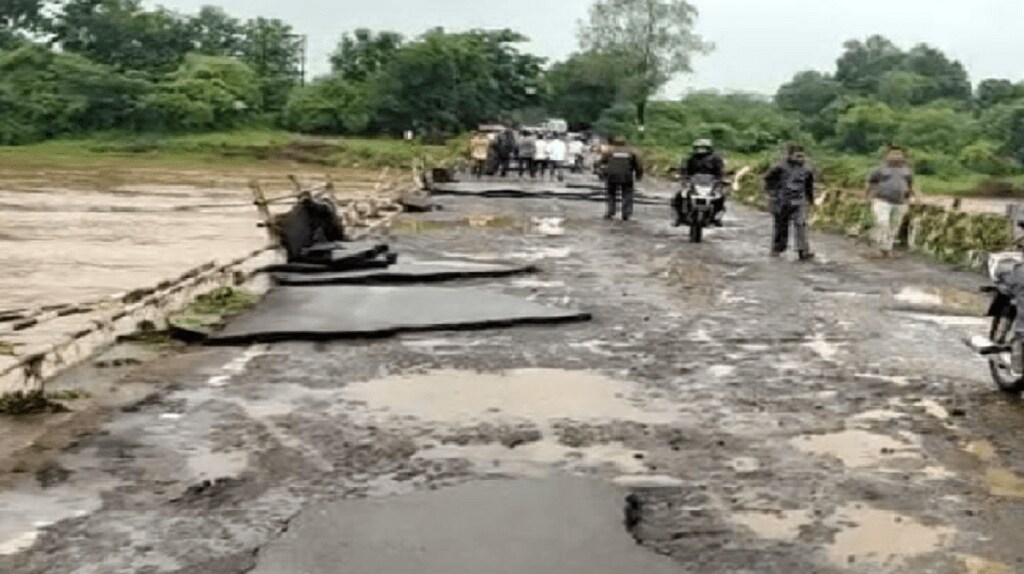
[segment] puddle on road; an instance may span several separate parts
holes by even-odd
[[[964,450],[969,454],[973,455],[983,462],[989,463],[994,461],[997,457],[997,451],[994,445],[989,440],[978,440],[968,443]]]
[[[824,334],[819,333],[814,335],[813,339],[803,345],[814,352],[825,361],[832,361],[839,353],[841,349],[840,345],[830,342]]]
[[[522,252],[516,252],[509,255],[510,258],[529,261],[538,261],[546,259],[565,259],[570,257],[574,251],[569,247],[550,247],[534,246]]]
[[[943,297],[937,293],[914,287],[905,287],[895,295],[896,301],[910,305],[932,307],[937,307],[943,305]]]
[[[499,419],[513,419],[546,422],[567,419],[578,421],[603,421],[622,420],[658,424],[674,421],[674,415],[649,404],[641,404],[642,394],[638,385],[589,372],[546,369],[527,369],[496,373],[481,373],[469,371],[445,370],[416,375],[403,375],[353,384],[344,389],[342,395],[345,400],[365,404],[370,409],[403,417],[409,416],[425,421],[460,424]]]
[[[916,321],[934,324],[945,327],[974,327],[987,328],[990,324],[990,320],[980,316],[956,315],[945,315],[922,313],[900,312],[899,315]]]
[[[915,406],[924,409],[927,414],[942,421],[946,421],[949,420],[951,415],[947,409],[936,401],[931,399],[927,399],[918,402]]]
[[[716,365],[709,368],[708,371],[710,375],[716,378],[725,378],[730,376],[736,373],[737,369],[736,367],[727,365]]]
[[[989,440],[977,440],[969,443],[964,447],[964,451],[974,456],[988,467],[983,476],[983,482],[993,496],[1019,499],[1024,498],[1024,478],[1013,471],[1002,467],[998,463],[998,453],[996,448]]]
[[[801,451],[820,456],[826,456],[838,459],[847,467],[857,469],[873,468],[879,466],[885,461],[897,458],[918,458],[919,454],[916,448],[886,435],[875,434],[861,430],[849,430],[838,433],[825,435],[798,437],[790,442]]]
[[[188,454],[187,465],[191,473],[200,481],[236,477],[246,470],[250,461],[247,452],[215,452],[207,450],[197,450],[197,452]]]
[[[86,477],[73,476],[71,482],[50,488],[43,488],[34,482],[0,493],[0,556],[16,554],[29,548],[35,543],[43,529],[65,520],[88,515],[102,508],[102,493],[116,487],[118,483],[108,480],[93,480]]]
[[[647,469],[644,462],[647,453],[627,448],[620,443],[594,445],[582,448],[573,448],[560,444],[549,438],[512,449],[500,444],[462,446],[456,445],[441,445],[421,450],[415,457],[426,460],[445,460],[456,459],[469,461],[479,473],[528,478],[539,478],[549,476],[552,469],[574,472],[588,471],[611,467],[617,472],[641,476]]]
[[[890,511],[857,505],[850,505],[839,510],[836,515],[837,525],[841,529],[828,549],[829,558],[837,565],[845,567],[851,564],[872,564],[878,566],[897,566],[909,559],[939,551],[957,531],[948,527],[928,527],[913,519]]]
[[[548,218],[538,217],[534,217],[531,221],[531,231],[536,234],[553,237],[557,237],[565,235],[566,231],[564,218],[546,217]]]
[[[910,385],[910,379],[905,376],[877,375],[875,374],[856,374],[854,378],[866,380],[886,382],[898,387],[905,387]]]
[[[813,513],[808,510],[795,510],[793,511],[756,511],[735,513],[730,517],[733,522],[749,529],[758,537],[766,540],[794,541],[798,538],[802,527],[812,524],[814,520]]]
[[[1024,498],[1024,479],[1012,471],[1002,468],[990,468],[985,475],[985,482],[993,496],[1008,498],[1015,498],[1020,499]]]
[[[1012,574],[1013,570],[1007,564],[989,560],[985,558],[976,556],[962,556],[961,560],[968,574]]]

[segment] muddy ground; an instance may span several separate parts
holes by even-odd
[[[503,292],[593,312],[594,322],[572,325],[408,336],[371,342],[277,344],[240,349],[185,349],[95,380],[106,391],[148,389],[143,400],[125,400],[65,444],[40,445],[0,491],[0,572],[29,574],[286,572],[289,556],[326,556],[346,542],[330,535],[358,500],[400,501],[404,495],[488,481],[581,476],[615,487],[610,503],[627,508],[629,530],[616,514],[616,527],[683,573],[1005,573],[1024,570],[1024,463],[1020,441],[1024,410],[1018,400],[996,394],[982,363],[960,342],[964,335],[984,331],[974,290],[981,278],[912,259],[885,262],[867,258],[868,249],[834,237],[814,237],[820,261],[808,265],[767,258],[768,218],[740,207],[698,247],[667,225],[666,208],[642,207],[635,223],[604,222],[599,204],[557,201],[447,198],[442,211],[397,224],[392,245],[401,252],[536,262],[544,272],[534,277],[479,282]],[[551,513],[569,512],[576,499],[543,489]],[[595,561],[606,547],[595,537]]]

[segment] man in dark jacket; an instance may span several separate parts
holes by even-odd
[[[811,251],[808,239],[808,212],[814,204],[814,174],[807,165],[807,158],[801,146],[791,145],[788,150],[786,159],[772,168],[765,176],[766,191],[769,196],[771,209],[775,222],[772,255],[778,257],[788,250],[790,227],[794,229],[800,261],[812,260],[815,256]]]
[[[501,177],[506,177],[510,168],[511,159],[516,150],[516,143],[515,132],[511,129],[506,129],[496,137],[494,144],[494,149],[497,161],[497,169]]]
[[[697,175],[703,174],[712,176],[719,180],[724,179],[725,165],[721,156],[715,153],[713,143],[707,139],[695,141],[693,153],[682,164],[680,168],[680,174],[685,182]],[[673,199],[672,206],[676,215],[675,227],[679,227],[685,225],[685,199],[681,190]],[[725,198],[716,201],[714,223],[720,228],[725,211]]]
[[[635,182],[642,181],[644,174],[644,168],[641,160],[636,151],[626,145],[625,139],[619,137],[615,137],[611,139],[611,145],[602,156],[600,163],[600,167],[606,178],[607,190],[607,211],[605,219],[610,220],[616,216],[618,197],[621,192],[622,199],[622,221],[629,221],[633,214],[634,202],[634,188]]]

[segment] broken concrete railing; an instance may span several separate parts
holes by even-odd
[[[143,325],[160,329],[165,327],[169,316],[182,310],[198,296],[222,287],[244,285],[253,290],[263,290],[270,285],[261,285],[262,277],[254,274],[256,270],[281,259],[275,251],[263,249],[223,265],[210,263],[192,270],[175,279],[162,282],[151,288],[137,290],[122,296],[81,305],[22,312],[0,323],[0,339],[4,344],[0,359],[0,395],[19,393],[27,394],[43,391],[45,382],[63,371],[83,362],[124,337],[138,332]]]
[[[900,241],[911,250],[929,255],[947,263],[965,266],[976,270],[984,267],[990,253],[1012,249],[1014,236],[1013,225],[1009,218],[992,214],[970,214],[933,205],[912,205],[900,233]],[[811,223],[817,228],[865,240],[870,238],[874,220],[870,204],[864,197],[862,192],[834,189],[827,189],[820,193]],[[763,191],[763,184],[760,177],[751,176],[743,181],[735,197],[739,202],[766,210],[769,202]]]

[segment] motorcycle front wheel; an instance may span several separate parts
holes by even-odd
[[[991,375],[996,384],[1002,392],[1017,394],[1024,393],[1024,377],[1015,376],[1012,369],[1012,359],[1010,353],[1002,353],[996,355],[992,355],[989,359]],[[1004,314],[994,318],[992,326],[990,338],[996,345],[1007,346],[1011,344],[1014,336],[1015,317]]]
[[[702,243],[703,229],[704,225],[703,218],[700,214],[694,214],[690,229],[690,238],[692,243]]]

